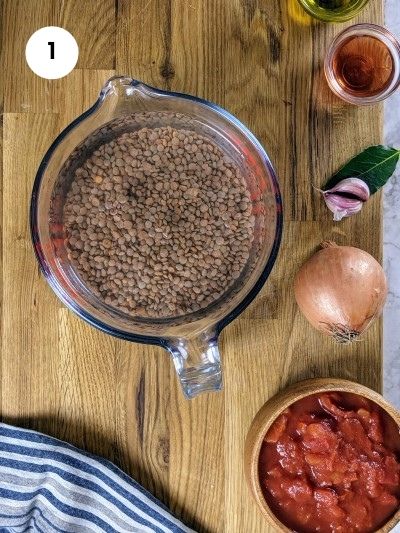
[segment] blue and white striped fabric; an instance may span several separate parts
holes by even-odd
[[[16,532],[61,533],[118,532],[141,533],[184,533],[193,531],[174,518],[160,502],[136,482],[107,460],[101,459],[54,438],[29,430],[21,429],[0,423],[0,533]]]

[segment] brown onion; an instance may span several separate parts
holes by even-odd
[[[296,275],[294,287],[296,300],[303,314],[314,327],[342,343],[348,343],[358,338],[361,333],[365,331],[380,314],[384,305],[387,294],[387,281],[381,265],[368,253],[358,248],[346,246],[339,246],[331,242],[326,242],[321,245],[323,249],[319,251],[304,264]]]

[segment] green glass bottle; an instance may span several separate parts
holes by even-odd
[[[358,14],[368,2],[370,0],[298,0],[301,6],[312,16],[320,20],[328,22],[341,22],[349,20]]]

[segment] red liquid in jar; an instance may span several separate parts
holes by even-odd
[[[346,92],[359,97],[369,97],[381,93],[391,82],[393,78],[394,67],[394,63],[392,55],[386,44],[375,37],[367,36],[353,36],[344,41],[337,49],[333,58],[333,72],[337,81]]]
[[[399,428],[386,412],[376,404],[358,395],[334,392],[311,395],[293,404],[273,423],[264,440],[259,457],[259,477],[264,496],[271,509],[283,524],[299,533],[371,533],[380,528],[398,509],[400,501],[400,441]]]

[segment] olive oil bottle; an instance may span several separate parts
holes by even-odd
[[[308,13],[314,17],[327,22],[342,22],[350,19],[360,12],[363,7],[367,4],[369,0],[297,0]]]

